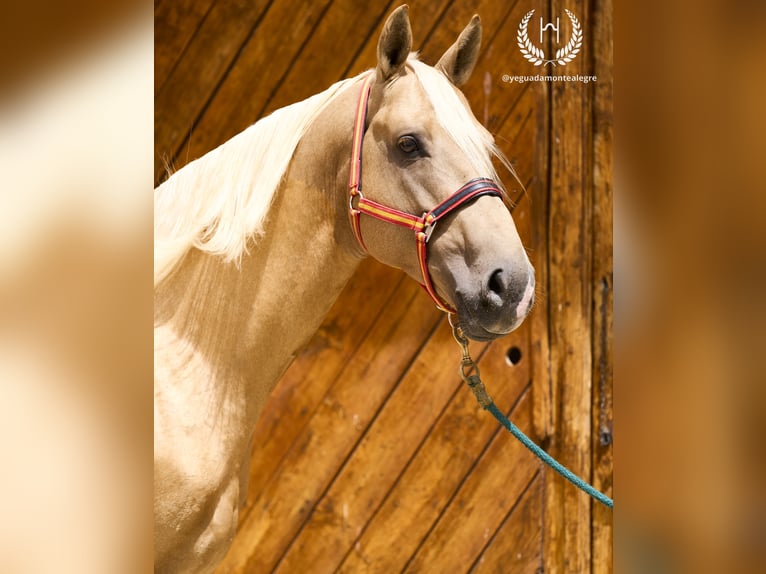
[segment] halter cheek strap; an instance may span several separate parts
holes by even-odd
[[[432,281],[427,262],[427,244],[438,221],[477,198],[485,195],[502,197],[502,193],[493,180],[486,178],[472,179],[442,202],[419,217],[381,204],[366,198],[362,194],[361,162],[362,148],[370,89],[375,73],[370,73],[364,79],[357,106],[355,120],[349,185],[350,189],[349,210],[352,230],[361,247],[367,251],[361,232],[360,217],[364,214],[385,222],[407,228],[414,231],[418,258],[424,288],[440,310],[450,313],[456,313],[437,293]]]

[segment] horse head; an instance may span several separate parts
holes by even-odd
[[[481,22],[476,15],[433,68],[411,56],[412,35],[406,5],[394,11],[384,26],[377,48],[377,67],[369,81],[369,99],[364,103],[367,115],[360,115],[364,128],[359,151],[363,174],[363,197],[366,203],[360,208],[352,187],[351,214],[361,212],[375,216],[357,218],[358,236],[367,252],[383,263],[401,269],[421,283],[431,283],[432,297],[446,310],[457,313],[464,333],[475,340],[489,340],[505,335],[517,327],[529,313],[534,301],[534,272],[502,195],[502,189],[492,164],[492,155],[502,157],[490,133],[475,118],[459,87],[467,81],[478,59],[481,37]],[[407,219],[407,214],[420,215],[421,223],[410,226],[424,240],[423,257],[419,259],[412,235],[396,217]],[[426,215],[436,206],[454,204],[456,196],[461,202],[460,208],[450,209],[431,224]],[[469,197],[455,192],[482,181],[488,191]]]

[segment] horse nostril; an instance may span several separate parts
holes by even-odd
[[[503,273],[503,269],[496,269],[490,276],[488,284],[488,288],[489,292],[497,294],[498,296],[502,296],[506,290],[506,286],[504,280]]]

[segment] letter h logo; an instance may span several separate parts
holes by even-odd
[[[551,22],[544,25],[542,16],[540,19],[540,43],[543,43],[543,34],[548,28],[552,28],[556,33],[556,43],[559,44],[559,17],[556,18],[556,26]]]

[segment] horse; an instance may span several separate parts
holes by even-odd
[[[493,156],[512,169],[489,133],[475,118],[459,88],[468,80],[479,56],[481,20],[475,15],[433,68],[411,53],[412,37],[407,5],[392,11],[379,36],[376,67],[298,103],[275,112],[172,175],[155,190],[155,460],[154,471],[155,571],[160,572],[211,572],[223,558],[235,535],[239,507],[246,497],[251,434],[268,395],[299,350],[306,344],[363,258],[369,255],[421,282],[438,307],[457,316],[464,334],[475,340],[491,340],[509,333],[523,321],[534,303],[534,272],[516,229],[492,160]]]

